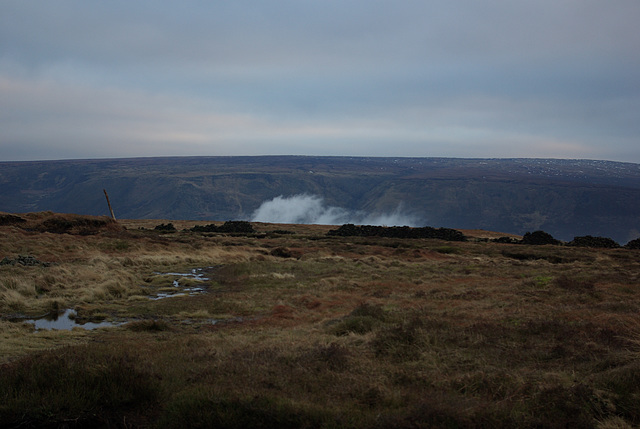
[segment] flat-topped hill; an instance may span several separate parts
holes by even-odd
[[[280,217],[254,220],[290,223],[284,215],[302,211],[299,217],[316,223],[325,222],[317,213],[339,215],[328,223],[347,223],[349,217],[359,220],[374,218],[388,224],[410,222],[412,226],[426,226],[497,231],[518,235],[535,230],[543,230],[566,242],[582,235],[606,236],[623,244],[640,236],[640,164],[583,160],[525,159],[376,158],[346,157],[270,156],[266,157],[203,157],[84,160],[0,163],[0,210],[7,212],[49,211],[95,215],[109,214],[102,189],[107,189],[117,217],[132,219],[252,220],[257,210],[267,202],[283,205],[276,211]],[[313,199],[286,199],[305,194]],[[316,204],[303,207],[309,200]]]

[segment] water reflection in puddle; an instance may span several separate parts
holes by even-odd
[[[175,272],[161,273],[157,272],[153,274],[160,275],[175,276],[180,278],[173,280],[172,284],[176,291],[167,291],[161,292],[149,297],[152,300],[157,300],[174,297],[183,296],[192,296],[206,293],[205,287],[191,286],[183,286],[179,283],[181,279],[193,279],[197,281],[207,281],[211,279],[205,276],[206,271],[215,267],[207,267],[205,268],[194,268],[188,273],[179,273]]]
[[[43,318],[26,320],[25,322],[35,325],[36,330],[70,330],[77,327],[87,330],[90,330],[105,327],[113,327],[121,325],[123,323],[113,322],[93,322],[79,323],[75,320],[76,312],[72,309],[68,309],[61,314],[49,315]]]
[[[190,277],[195,279],[205,281],[210,279],[205,276],[205,270],[208,270],[214,268],[212,265],[211,267],[201,268],[196,268],[192,269],[190,273],[178,273],[174,272],[162,273],[157,272],[154,274],[166,275],[170,275],[189,278]]]

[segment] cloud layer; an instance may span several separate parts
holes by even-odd
[[[264,202],[253,214],[251,221],[256,222],[295,224],[307,224],[338,225],[348,223],[363,225],[402,226],[418,226],[416,218],[403,212],[401,205],[392,213],[368,213],[350,211],[340,207],[328,206],[320,196],[302,194],[287,197],[279,196]]]
[[[594,158],[640,162],[640,87],[640,34],[637,30],[640,6],[636,0],[595,1],[545,0],[536,2],[490,1],[345,1],[243,0],[232,2],[189,1],[87,2],[76,0],[33,2],[10,0],[0,2],[0,160],[173,155],[252,155],[275,154],[397,156],[524,157]]]

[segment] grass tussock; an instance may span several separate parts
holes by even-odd
[[[171,329],[169,324],[163,320],[157,320],[146,320],[131,322],[126,325],[126,328],[132,331],[137,332],[153,332],[166,331]]]
[[[189,232],[195,222],[171,221],[177,229],[170,234],[153,228],[168,221],[136,221],[124,229],[103,230],[90,234],[28,231],[19,226],[42,218],[19,215],[23,222],[9,216],[0,227],[0,258],[29,255],[48,264],[0,266],[0,427],[232,427],[385,428],[455,427],[496,428],[580,427],[587,428],[636,427],[640,425],[640,315],[640,263],[630,249],[517,245],[474,241],[447,242],[426,238],[326,236],[330,228],[291,226],[276,234],[272,225],[256,224],[253,233]],[[126,322],[116,328],[91,331],[36,331],[18,317],[56,312],[73,307],[81,320],[116,320]],[[150,300],[152,293],[175,290],[174,280],[182,287],[204,287],[205,294]],[[180,276],[201,267],[204,278]],[[62,215],[49,227],[66,225]]]

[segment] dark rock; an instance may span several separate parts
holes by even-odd
[[[16,259],[12,259],[5,257],[0,261],[0,265],[11,265],[16,266],[14,265],[31,266],[38,266],[49,267],[52,263],[40,261],[36,258],[32,256],[19,255]]]

